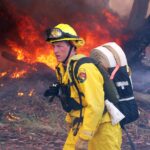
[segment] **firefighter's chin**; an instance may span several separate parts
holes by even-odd
[[[56,57],[58,62],[63,62],[62,58],[58,56]]]

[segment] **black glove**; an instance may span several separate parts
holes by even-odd
[[[44,92],[44,96],[46,97],[53,96],[57,96],[59,93],[59,87],[60,87],[58,83],[53,83],[52,86],[48,87],[50,88],[48,89]]]

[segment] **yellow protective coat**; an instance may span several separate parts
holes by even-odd
[[[122,134],[121,129],[119,124],[112,126],[111,123],[110,117],[108,113],[103,114],[104,108],[104,96],[103,85],[104,81],[102,76],[94,64],[90,63],[85,63],[80,66],[78,71],[78,75],[77,76],[81,73],[82,73],[86,74],[85,79],[83,82],[76,82],[80,91],[85,95],[82,98],[83,109],[82,110],[83,122],[80,126],[80,128],[77,135],[73,137],[73,129],[71,129],[69,133],[63,149],[64,150],[75,150],[75,145],[79,137],[85,140],[88,140],[89,142],[88,146],[88,150],[120,150],[121,148],[122,138]],[[68,84],[68,80],[70,79],[71,80],[69,75],[68,72],[69,65],[67,66],[67,70],[66,72],[62,64],[60,63],[57,67],[57,71],[59,67],[59,74],[56,70],[56,72],[58,79],[61,83]],[[80,116],[80,110],[74,111],[76,110],[73,110],[69,113],[67,113],[66,120],[68,123],[72,123],[73,119]],[[71,85],[71,97],[74,98],[79,104],[79,97],[75,87]],[[68,63],[68,65],[71,60],[77,60],[82,57],[84,56],[82,55],[76,55],[72,57]]]

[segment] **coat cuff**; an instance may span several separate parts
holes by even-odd
[[[80,130],[79,136],[81,139],[86,140],[91,140],[94,135],[94,132],[93,131],[83,130],[81,132]]]

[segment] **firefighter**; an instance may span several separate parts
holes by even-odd
[[[72,73],[79,59],[85,56],[77,53],[77,49],[84,45],[84,40],[78,36],[76,32],[70,25],[66,24],[59,24],[52,29],[47,29],[47,40],[53,47],[55,55],[58,61],[58,64],[56,68],[56,72],[58,83],[54,84],[45,92],[44,96],[55,96],[61,93],[62,97],[61,101],[64,109],[67,113],[65,120],[70,128],[66,141],[64,145],[63,150],[120,150],[122,141],[122,133],[121,128],[119,124],[112,126],[110,116],[107,111],[104,114],[104,92],[103,87],[104,81],[102,75],[98,70],[94,64],[90,63],[81,64],[76,74]],[[61,89],[61,92],[58,90]]]

